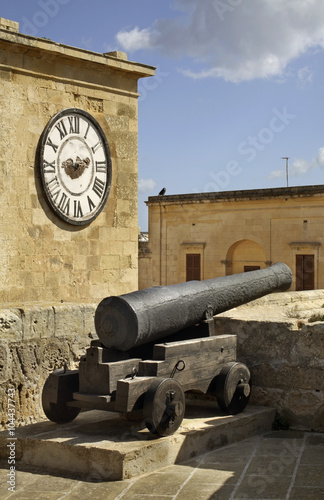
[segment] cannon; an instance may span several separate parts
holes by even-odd
[[[185,411],[185,394],[189,392],[208,394],[216,399],[220,409],[229,415],[242,412],[248,403],[251,391],[251,376],[247,365],[236,360],[236,335],[218,335],[215,330],[213,316],[268,294],[286,290],[291,286],[292,276],[289,267],[280,262],[268,268],[224,277],[200,281],[191,281],[169,286],[159,286],[122,295],[103,299],[95,311],[95,327],[99,339],[92,340],[85,356],[81,357],[78,370],[59,369],[51,373],[44,384],[42,395],[43,410],[50,420],[59,423],[69,422],[76,418],[81,409],[95,409],[125,413],[141,412],[146,426],[150,432],[158,436],[172,435],[180,427]]]

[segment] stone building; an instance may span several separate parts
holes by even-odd
[[[138,130],[137,105],[137,84],[139,78],[154,75],[154,68],[127,60],[127,55],[122,52],[100,54],[21,34],[18,23],[0,18],[0,107],[1,111],[0,170],[2,187],[0,195],[0,302],[8,303],[56,301],[83,302],[96,302],[107,295],[124,293],[137,288],[137,242],[138,232],[137,209],[137,181],[138,165],[137,152]],[[68,177],[67,161],[72,164],[74,178]]]
[[[266,267],[276,262],[284,262],[292,269],[294,278],[292,290],[307,290],[324,288],[323,248],[324,240],[324,185],[254,190],[221,192],[160,196],[149,197],[147,202],[149,214],[149,242],[140,243],[139,266],[139,288],[158,285],[167,285],[194,279],[207,279]]]
[[[28,423],[44,418],[41,402],[42,389],[48,373],[64,365],[74,368],[96,334],[93,320],[97,304],[106,296],[123,294],[138,288],[138,217],[137,213],[138,139],[138,82],[140,78],[154,75],[154,67],[128,61],[124,52],[100,54],[21,34],[18,23],[0,18],[0,172],[1,182],[0,207],[0,426],[6,426],[8,387],[14,395],[16,424]]]

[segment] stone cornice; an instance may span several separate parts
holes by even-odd
[[[248,190],[226,191],[220,192],[198,193],[171,195],[155,196],[149,197],[146,203],[147,205],[162,204],[183,204],[202,203],[234,201],[255,200],[280,199],[290,199],[304,197],[312,197],[316,195],[324,195],[324,185],[313,185],[311,186],[301,186],[277,188],[256,189]]]
[[[0,44],[6,44],[8,43],[15,44],[17,49],[22,53],[27,53],[32,56],[33,51],[35,54],[41,50],[45,58],[49,57],[62,58],[71,58],[81,60],[88,64],[97,64],[115,71],[127,73],[130,77],[132,73],[136,79],[155,75],[155,68],[151,66],[139,63],[128,61],[124,54],[118,52],[102,54],[54,42],[50,40],[35,37],[11,31],[0,29]]]

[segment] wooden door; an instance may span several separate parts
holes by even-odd
[[[187,254],[186,257],[186,281],[196,280],[200,280],[201,278],[201,255],[199,254]]]
[[[314,279],[315,275],[314,270],[314,255],[296,255],[296,290],[314,290]]]

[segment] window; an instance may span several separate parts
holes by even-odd
[[[296,290],[314,290],[314,255],[296,255]]]
[[[201,278],[201,255],[199,254],[186,254],[186,281],[196,280],[200,280]]]

